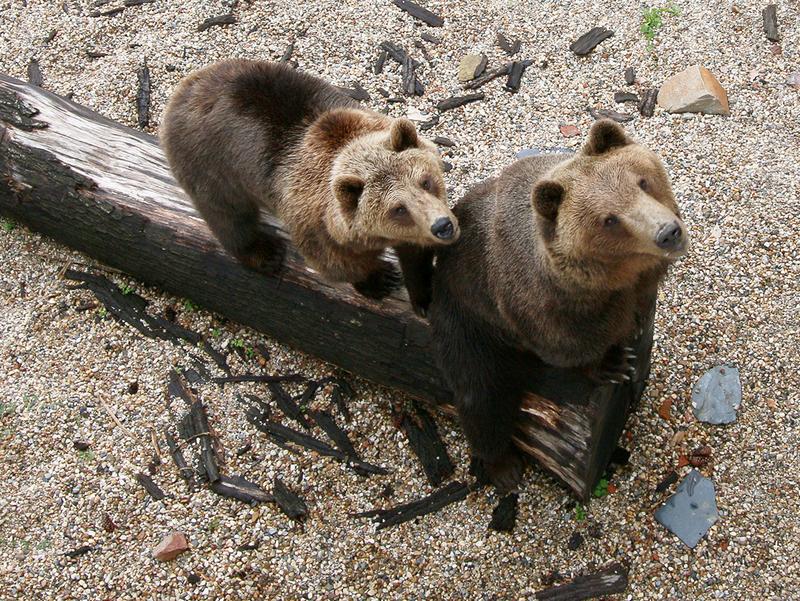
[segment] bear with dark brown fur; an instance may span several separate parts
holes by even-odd
[[[421,248],[452,243],[459,237],[458,224],[447,204],[441,159],[434,144],[418,136],[414,124],[405,119],[395,119],[363,109],[328,83],[283,64],[235,59],[219,62],[189,75],[179,85],[168,104],[161,129],[161,141],[173,172],[223,247],[247,266],[269,272],[280,268],[283,248],[259,232],[259,215],[263,209],[281,219],[307,264],[331,281],[351,282],[363,294],[380,299],[400,282],[397,270],[380,256],[387,247],[396,247],[412,302],[418,311],[426,309],[429,291],[424,284],[430,267],[420,260]]]
[[[501,488],[514,489],[524,469],[524,461],[511,442],[529,366],[541,359],[552,366],[582,368],[597,380],[616,382],[629,378],[633,357],[625,346],[638,334],[637,316],[652,297],[671,263],[686,252],[688,238],[664,168],[656,154],[629,139],[620,125],[605,119],[594,124],[584,147],[575,155],[544,155],[519,160],[497,176],[473,188],[454,208],[463,232],[459,243],[438,251],[430,315],[440,368],[453,393],[460,420],[475,456],[482,460],[492,480]]]

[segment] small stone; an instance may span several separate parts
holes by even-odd
[[[689,464],[696,468],[704,467],[711,461],[712,449],[708,446],[702,446],[692,451],[688,457]]]
[[[471,54],[463,57],[460,62],[458,73],[458,81],[462,83],[472,80],[482,74],[485,69],[488,60],[485,54]]]
[[[580,134],[580,130],[576,126],[572,125],[560,125],[559,129],[561,133],[564,137],[569,138],[574,137]]]
[[[195,573],[194,572],[187,574],[187,580],[190,584],[194,585],[199,583],[201,581],[201,577]]]
[[[800,91],[800,71],[791,73],[788,77],[786,81],[787,85],[791,86]]]
[[[727,93],[714,76],[708,69],[699,65],[694,65],[668,79],[661,87],[657,98],[658,104],[671,113],[698,112],[708,114],[717,114],[728,115],[730,112]]]
[[[159,545],[154,548],[152,552],[153,557],[160,561],[170,561],[189,549],[188,543],[185,537],[182,533],[176,531],[171,533],[164,538]]]
[[[742,398],[741,385],[738,368],[726,365],[713,368],[706,372],[695,385],[692,392],[692,406],[695,417],[700,421],[715,424],[726,424],[736,421],[736,411],[740,406]]]
[[[668,397],[663,400],[659,406],[658,411],[659,416],[666,421],[671,421],[671,415],[672,399]]]
[[[715,489],[712,481],[702,476],[698,471],[693,469],[680,484],[675,494],[670,497],[655,513],[655,519],[661,524],[680,538],[689,548],[694,548],[701,539],[719,518],[715,497]]]
[[[90,443],[84,441],[76,440],[74,441],[73,442],[73,447],[78,451],[86,451],[90,448]]]
[[[567,546],[569,550],[574,551],[581,547],[584,541],[584,537],[577,531],[574,531],[568,541]]]

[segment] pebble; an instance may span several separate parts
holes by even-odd
[[[177,532],[172,532],[163,539],[152,551],[152,556],[156,559],[164,562],[173,560],[179,555],[189,550],[188,542],[183,533]]]

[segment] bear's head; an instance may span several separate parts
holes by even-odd
[[[427,246],[453,243],[459,238],[458,222],[448,206],[440,156],[434,144],[418,135],[414,125],[409,119],[394,119],[389,129],[358,137],[345,146],[334,161],[331,184],[339,219],[352,236],[383,240],[388,244],[412,244]]]
[[[632,141],[617,122],[606,119],[597,121],[590,130],[588,141],[575,157],[558,165],[532,188],[532,200],[543,242],[556,268],[588,286],[612,289],[626,287],[636,282],[640,275],[650,270],[662,268],[684,254],[688,247],[688,236],[663,165],[655,153]]]

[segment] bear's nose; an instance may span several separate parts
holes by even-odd
[[[674,250],[681,245],[683,238],[683,232],[680,225],[677,221],[661,226],[656,236],[656,243],[658,247],[667,250]]]
[[[454,233],[454,227],[450,218],[446,217],[437,218],[431,227],[432,234],[436,237],[443,240],[448,240],[452,238]]]

